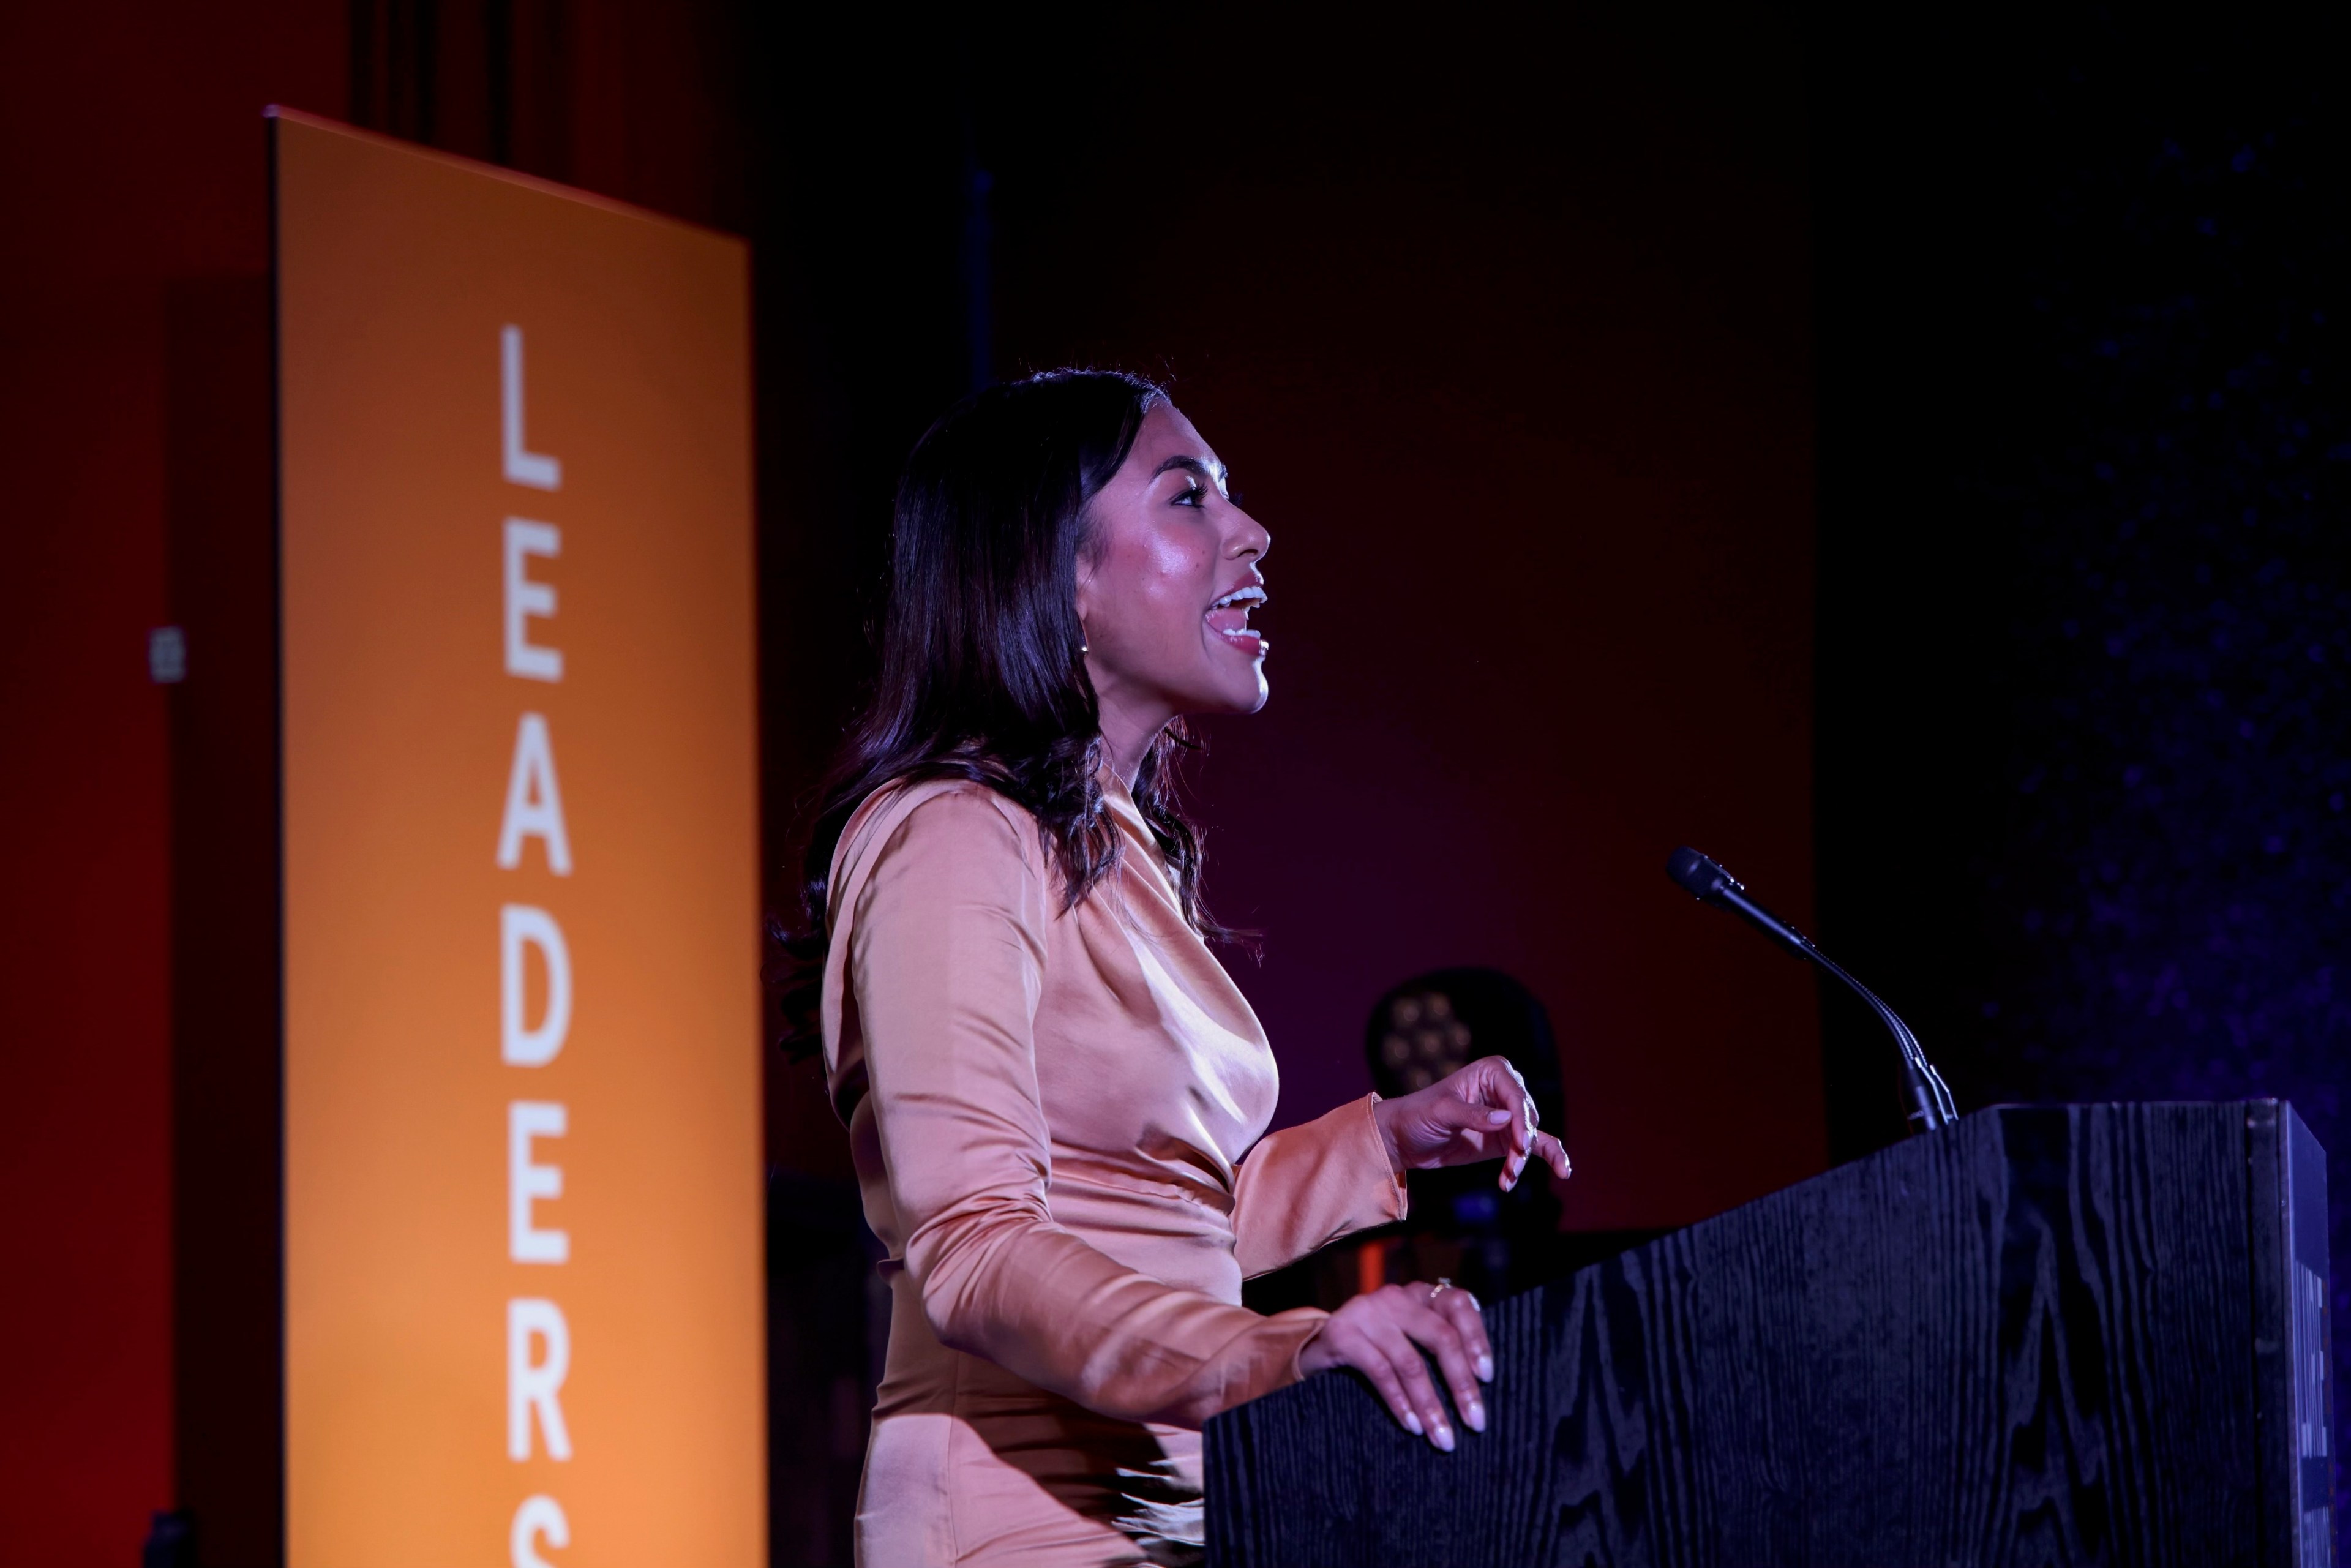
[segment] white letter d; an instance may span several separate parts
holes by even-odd
[[[544,909],[520,904],[504,904],[500,912],[502,1060],[507,1065],[538,1067],[551,1062],[564,1048],[572,1008],[572,978],[567,944],[556,921]],[[527,946],[538,949],[547,973],[546,1004],[540,1021],[534,1029],[527,1021]]]

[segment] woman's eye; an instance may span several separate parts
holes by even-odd
[[[1198,507],[1205,505],[1205,488],[1196,484],[1187,487],[1174,497],[1173,504]]]

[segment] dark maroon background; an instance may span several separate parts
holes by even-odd
[[[998,363],[1007,371],[1073,360],[1163,371],[1269,528],[1272,701],[1259,716],[1211,725],[1212,757],[1196,771],[1214,854],[1210,890],[1226,919],[1265,932],[1263,966],[1234,960],[1282,1060],[1286,1122],[1368,1091],[1361,1033],[1373,999],[1406,975],[1447,963],[1496,964],[1530,983],[1557,1022],[1579,1176],[1564,1195],[1573,1226],[1668,1226],[1717,1211],[1819,1169],[1823,1150],[1812,987],[1800,968],[1673,890],[1661,865],[1677,842],[1706,844],[1798,917],[1810,916],[1812,389],[1806,213],[1797,63],[1786,37],[1721,31],[1692,47],[1656,34],[1567,24],[1487,34],[1437,30],[1412,47],[1272,32],[1114,139],[1071,155],[1053,126],[1114,117],[1123,88],[1102,84],[1040,123],[1004,110],[995,121]]]

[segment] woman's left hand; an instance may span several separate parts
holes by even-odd
[[[1541,1159],[1562,1180],[1572,1175],[1572,1163],[1558,1138],[1538,1129],[1539,1112],[1520,1076],[1505,1057],[1489,1056],[1405,1098],[1380,1101],[1373,1110],[1394,1168],[1399,1172],[1468,1164],[1499,1157],[1504,1161],[1498,1184],[1504,1192],[1514,1188],[1530,1159]]]

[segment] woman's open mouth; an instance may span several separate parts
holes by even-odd
[[[1261,656],[1269,646],[1262,634],[1249,627],[1249,612],[1268,601],[1264,589],[1252,583],[1225,595],[1209,607],[1204,617],[1209,628],[1230,643],[1250,654]]]

